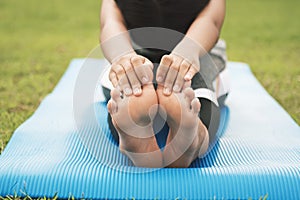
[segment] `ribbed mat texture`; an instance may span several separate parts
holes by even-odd
[[[82,83],[79,79],[84,79],[87,85],[91,82],[97,82],[102,69],[107,63],[103,60],[94,60],[74,59],[53,92],[44,99],[34,114],[15,131],[9,143],[0,157],[0,197],[17,192],[20,196],[24,192],[32,197],[52,196],[58,191],[58,198],[67,198],[71,195],[77,198],[116,199],[124,199],[128,198],[143,199],[244,199],[252,198],[256,199],[268,193],[269,199],[300,199],[300,128],[285,111],[264,89],[255,78],[246,63],[230,62],[228,68],[231,79],[231,92],[226,102],[226,107],[222,108],[220,128],[218,134],[220,138],[205,158],[199,159],[192,163],[191,167],[186,169],[151,169],[134,167],[129,159],[120,153],[117,145],[111,137],[107,123],[107,112],[100,86],[92,88],[93,99],[84,105],[77,96],[89,96],[88,90],[80,90]],[[85,77],[82,65],[88,70],[97,69],[95,76]],[[93,113],[95,117],[89,117],[89,112]]]

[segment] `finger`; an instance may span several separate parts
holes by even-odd
[[[184,59],[180,65],[179,71],[177,75],[177,76],[173,89],[176,92],[180,92],[182,90],[184,83],[185,82],[184,77],[187,72],[188,71],[191,64],[185,60]]]
[[[199,71],[198,67],[197,67],[194,65],[192,65],[189,69],[185,76],[184,77],[185,80],[187,81],[192,79],[195,74]]]
[[[109,77],[111,81],[115,88],[119,88],[120,92],[122,90],[119,85],[119,78],[123,76],[125,73],[125,72],[121,65],[117,64],[113,64],[111,68]]]
[[[144,64],[146,64],[150,66],[151,70],[153,70],[153,66],[154,68],[153,64],[149,59],[145,58],[145,60]]]
[[[153,72],[152,67],[153,69],[152,65],[153,66],[152,64],[148,65],[150,64],[144,64],[139,66],[138,66],[134,68],[135,72],[136,72],[137,76],[142,84],[143,85],[149,84],[152,83],[153,77]]]
[[[121,90],[122,91],[123,91],[126,96],[130,96],[132,94],[132,90],[130,85],[129,82],[129,81],[126,75],[124,74],[119,80],[119,86]]]
[[[153,77],[152,66],[151,68],[152,63],[150,61],[150,66],[148,62],[144,62],[143,64],[143,60],[141,60],[138,56],[131,58],[131,62],[133,66],[135,72],[138,79],[143,85],[151,83]]]
[[[117,64],[112,67],[112,69],[115,73],[117,77],[118,83],[119,88],[120,86],[120,90],[124,92],[127,96],[132,94],[131,86],[130,85],[128,80],[124,69],[121,65]]]
[[[109,79],[115,88],[118,86],[118,81],[116,73],[114,71],[110,71],[109,75]]]
[[[170,67],[165,80],[164,87],[164,94],[167,95],[171,94],[173,87],[174,84],[177,77],[178,72],[180,67],[180,64],[182,60],[181,57],[179,60],[178,58],[174,60],[173,61]]]
[[[124,69],[128,79],[129,83],[131,86],[131,90],[133,91],[134,95],[140,95],[142,93],[141,89],[141,85],[137,77],[133,67],[131,63],[131,62],[127,61],[129,62],[126,62],[122,63],[122,65]]]
[[[172,62],[172,58],[168,55],[166,55],[162,57],[161,61],[157,70],[156,79],[157,83],[162,83],[160,84],[164,83],[164,81],[169,70],[169,68]]]

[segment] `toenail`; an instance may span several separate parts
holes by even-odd
[[[190,80],[191,80],[192,76],[189,72],[187,75],[186,73],[185,79]]]
[[[165,95],[166,94],[170,94],[171,92],[169,88],[165,87],[164,90]]]
[[[129,88],[125,88],[124,92],[125,92],[126,95],[130,95],[132,92],[133,91]]]
[[[135,88],[134,90],[134,94],[140,94],[141,93],[141,89],[139,88]]]
[[[178,85],[175,85],[173,88],[173,90],[178,92],[180,89]]]
[[[148,78],[144,76],[143,78],[142,76],[142,82],[145,83],[143,84],[148,83]]]
[[[162,82],[163,80],[162,76],[158,76],[157,81],[158,82]]]

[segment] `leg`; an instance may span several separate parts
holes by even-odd
[[[212,144],[214,143],[216,139],[216,135],[219,127],[220,119],[220,108],[211,101],[205,98],[198,98],[201,104],[201,109],[199,113],[199,117],[200,119],[208,130],[209,134],[209,143]]]
[[[190,88],[185,89],[180,93],[173,93],[169,96],[165,96],[162,92],[163,88],[162,86],[158,86],[157,93],[159,100],[160,107],[160,111],[163,110],[167,113],[167,122],[170,128],[170,132],[167,141],[167,145],[163,153],[164,165],[168,165],[170,167],[188,167],[194,159],[198,157],[200,154],[204,154],[208,147],[208,138],[209,138],[207,129],[199,118],[198,114],[200,110],[200,105],[199,101],[195,96],[193,90]]]
[[[121,152],[129,157],[133,162],[136,166],[147,167],[162,167],[162,157],[161,152],[157,144],[152,128],[152,121],[157,111],[157,97],[153,85],[147,85],[143,87],[143,92],[141,96],[137,97],[133,95],[129,96],[120,97],[120,93],[117,89],[112,90],[111,94],[111,98],[107,106],[112,118],[112,122],[118,133],[119,137],[119,147]]]

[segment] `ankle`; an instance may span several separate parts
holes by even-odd
[[[199,150],[198,157],[201,157],[199,158],[203,157],[203,155],[207,152],[209,145],[209,134],[207,128],[202,124],[203,125],[204,137],[201,138],[203,138],[201,142],[201,145]]]

